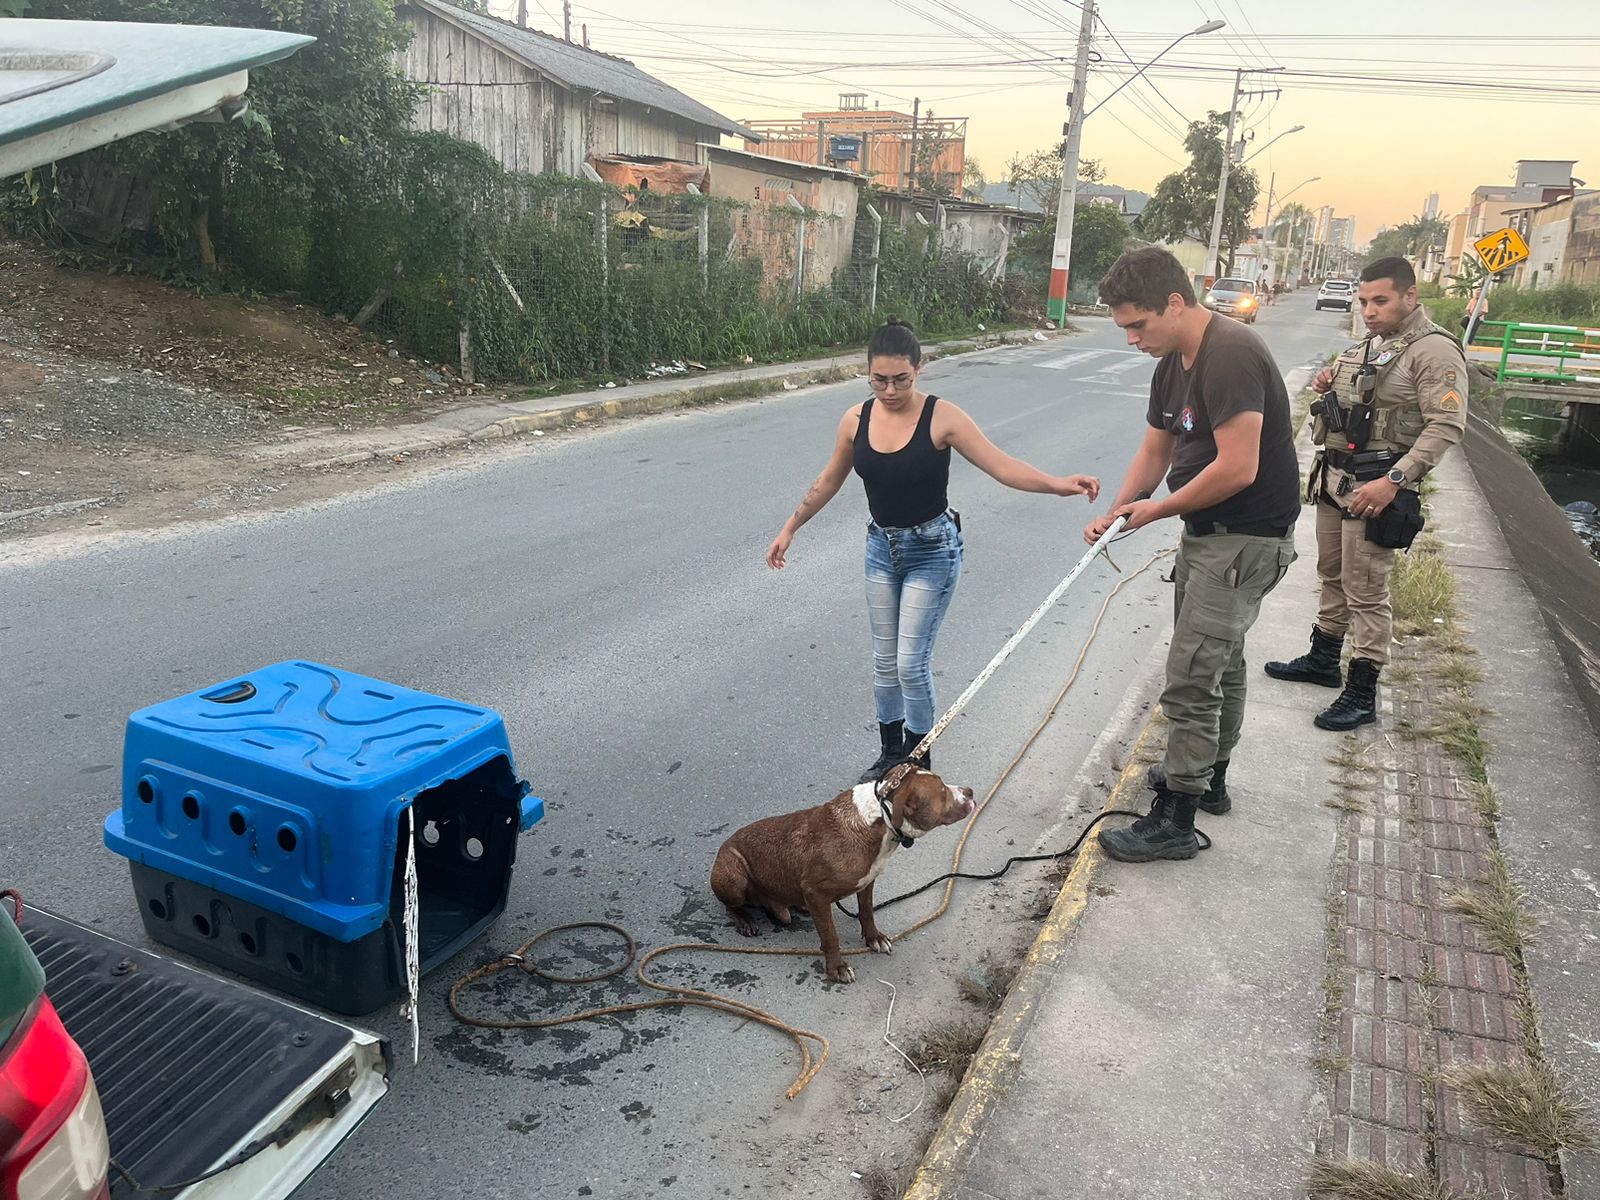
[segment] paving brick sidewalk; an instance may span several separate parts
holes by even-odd
[[[1559,1177],[1536,1151],[1496,1136],[1464,1117],[1461,1097],[1447,1082],[1449,1068],[1474,1064],[1523,1065],[1530,1058],[1521,1010],[1528,997],[1521,965],[1489,945],[1483,934],[1449,906],[1450,897],[1482,888],[1496,876],[1497,841],[1486,793],[1469,768],[1427,735],[1446,711],[1470,702],[1469,694],[1436,678],[1439,650],[1432,639],[1415,639],[1402,649],[1389,673],[1403,682],[1388,689],[1392,715],[1385,733],[1369,729],[1349,738],[1333,760],[1347,817],[1339,834],[1343,873],[1336,872],[1329,908],[1332,930],[1323,1054],[1317,1060],[1330,1081],[1331,1130],[1320,1150],[1331,1157],[1363,1160],[1438,1182],[1456,1194],[1549,1198]]]

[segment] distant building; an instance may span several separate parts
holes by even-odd
[[[406,79],[424,87],[413,121],[418,129],[445,132],[480,145],[509,170],[532,174],[554,171],[576,176],[590,155],[645,155],[695,162],[697,144],[730,135],[750,138],[750,131],[626,61],[483,13],[467,10],[441,0],[399,0],[396,15],[413,29],[413,39],[398,59]]]
[[[1440,198],[1439,193],[1435,192],[1429,195],[1425,203],[1422,215],[1424,219],[1429,220],[1433,219],[1438,216]]]
[[[1572,172],[1578,160],[1517,160],[1514,183],[1505,185],[1485,184],[1474,189],[1459,229],[1453,220],[1445,254],[1444,273],[1451,275],[1462,275],[1461,260],[1478,238],[1506,225],[1524,226],[1532,212],[1574,194],[1577,184]]]
[[[1149,193],[1108,184],[1080,183],[1077,189],[1078,200],[1107,200],[1113,202],[1123,214],[1131,218],[1139,216],[1151,199]],[[983,198],[987,203],[1011,206],[1029,213],[1039,213],[1043,209],[1022,191],[1014,188],[1007,182],[991,182],[984,187]]]
[[[1586,285],[1600,285],[1600,191],[1589,191],[1578,194],[1574,199],[1571,223],[1566,242],[1562,275],[1563,281]]]
[[[929,109],[917,114],[867,107],[865,93],[843,93],[837,110],[805,112],[797,118],[746,121],[753,138],[744,146],[767,156],[858,171],[876,186],[897,191],[909,188],[914,154],[922,169],[917,174],[957,197],[961,194],[965,169],[966,117],[938,117]]]

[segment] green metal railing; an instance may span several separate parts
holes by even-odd
[[[1479,324],[1473,344],[1502,351],[1496,380],[1520,379],[1554,383],[1580,383],[1600,385],[1600,330],[1569,326],[1484,320]],[[1544,364],[1516,361],[1524,359],[1553,360],[1553,370],[1541,369]]]

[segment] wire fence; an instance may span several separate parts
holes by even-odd
[[[434,362],[458,365],[469,378],[527,383],[611,374],[639,375],[687,364],[782,358],[814,347],[863,344],[884,313],[899,313],[927,334],[962,332],[999,317],[1011,301],[992,264],[943,245],[938,229],[873,220],[865,202],[854,219],[787,207],[748,205],[714,197],[622,189],[563,176],[508,174],[473,145],[435,134],[418,134],[396,156],[383,193],[335,208],[279,193],[268,178],[228,182],[223,247],[232,266],[265,288],[297,292]]]

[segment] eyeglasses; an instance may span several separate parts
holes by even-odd
[[[900,374],[891,378],[874,374],[869,377],[870,386],[873,390],[881,391],[892,388],[898,391],[907,387],[913,382],[914,378],[911,374]]]

